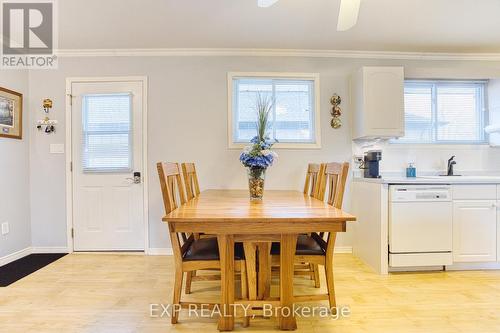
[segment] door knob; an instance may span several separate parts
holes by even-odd
[[[141,173],[139,172],[134,172],[133,174],[133,178],[125,178],[129,181],[134,184],[141,184],[142,182]]]
[[[141,173],[139,172],[134,172],[133,175],[133,179],[135,184],[140,184],[142,181],[141,177]]]

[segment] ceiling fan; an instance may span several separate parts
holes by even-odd
[[[341,0],[337,29],[339,31],[344,31],[348,30],[354,26],[357,22],[361,0]],[[271,6],[275,4],[278,0],[258,0],[258,6],[266,8]]]

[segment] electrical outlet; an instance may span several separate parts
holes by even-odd
[[[9,223],[7,222],[5,222],[1,224],[1,231],[2,235],[5,235],[9,233]]]

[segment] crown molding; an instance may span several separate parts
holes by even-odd
[[[500,53],[455,53],[421,52],[373,51],[338,50],[274,49],[221,48],[144,48],[142,49],[60,49],[56,51],[56,55],[60,57],[161,57],[214,56],[243,57],[302,57],[325,58],[343,58],[366,59],[412,60],[429,60],[482,61],[500,61]]]

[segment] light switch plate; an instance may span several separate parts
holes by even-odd
[[[7,222],[5,222],[1,224],[1,231],[2,235],[5,235],[9,233],[9,223]]]
[[[53,154],[63,154],[65,153],[65,149],[64,144],[50,144],[50,153]]]

